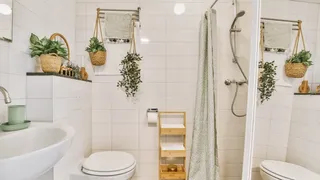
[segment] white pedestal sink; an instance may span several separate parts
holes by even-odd
[[[71,127],[36,127],[12,133],[0,136],[0,180],[31,180],[35,179],[49,170],[64,156],[71,144],[75,133],[74,129]]]

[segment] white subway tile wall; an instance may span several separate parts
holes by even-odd
[[[92,128],[92,105],[91,100],[92,88],[92,84],[93,83],[55,76],[27,76],[27,119],[31,121],[34,124],[50,125],[51,123],[68,125],[74,128],[77,133],[75,134],[72,145],[67,153],[59,163],[54,168],[53,172],[54,176],[51,176],[51,180],[53,179],[65,180],[69,179],[70,173],[77,167],[80,160],[91,154],[92,148],[92,135],[100,137],[105,131],[92,131],[96,126]],[[104,128],[104,126],[99,126],[99,128]],[[99,120],[99,114],[96,118]],[[38,94],[33,93],[38,91]]]
[[[291,87],[277,85],[276,88],[277,91],[274,93],[270,100],[258,105],[257,110],[255,132],[254,152],[253,157],[253,173],[252,180],[261,180],[261,177],[259,173],[260,169],[259,170],[260,163],[264,160],[274,160],[285,161],[287,156],[287,152],[289,136],[291,117],[293,98],[293,88]]]
[[[93,80],[93,151],[114,150],[121,150],[131,153],[137,158],[138,164],[137,170],[134,180],[158,180],[158,127],[147,126],[146,113],[147,108],[156,107],[163,111],[168,110],[181,110],[187,112],[188,131],[187,136],[188,150],[191,146],[193,119],[196,89],[198,59],[200,18],[214,1],[212,0],[83,0],[78,0],[76,14],[76,42],[78,61],[84,58]],[[84,48],[93,32],[96,8],[119,9],[136,9],[139,5],[141,9],[141,28],[138,33],[138,51],[144,57],[141,65],[143,83],[135,103],[127,100],[124,93],[115,86],[120,77],[118,70],[121,59],[129,48],[129,45],[107,45],[108,53],[107,63],[105,67],[95,68],[96,73],[104,74],[108,76],[95,76]],[[226,78],[241,80],[241,75],[237,67],[233,64],[229,44],[229,29],[234,17],[234,7],[231,0],[220,0],[216,6],[218,25],[218,69],[217,75],[219,80],[218,84],[218,131],[219,151],[221,159],[221,175],[223,180],[241,180],[243,151],[244,147],[245,118],[235,118],[231,113],[231,102],[235,92],[235,86],[227,87],[222,83]],[[246,72],[249,66],[249,59],[251,20],[251,1],[244,0],[239,2],[239,9],[247,11],[247,15],[239,20],[239,26],[243,31],[239,35],[240,43],[238,52],[241,60],[241,64]],[[247,93],[247,86],[242,86],[236,104],[236,112],[245,114]],[[174,5],[179,2],[185,4],[186,10],[184,14],[178,16],[174,14]],[[150,39],[148,43],[140,42],[140,38]]]
[[[288,146],[287,157],[287,161],[293,163],[303,166],[315,172],[320,173],[320,157],[319,153],[320,147],[320,123],[319,116],[320,112],[319,103],[320,97],[316,96],[295,96],[293,101],[292,118],[289,141]]]

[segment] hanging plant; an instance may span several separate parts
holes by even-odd
[[[107,54],[106,49],[104,45],[104,40],[101,26],[100,17],[99,18],[100,13],[100,9],[98,7],[97,11],[95,28],[94,30],[93,37],[90,39],[88,47],[87,46],[86,50],[89,54],[89,55],[92,65],[99,66],[101,66],[105,64],[106,62]],[[100,37],[101,41],[99,41],[99,28],[100,30]]]
[[[309,66],[313,65],[312,61],[311,60],[311,55],[310,51],[306,51],[306,46],[304,37],[302,31],[302,25],[301,27],[302,21],[298,21],[298,31],[293,50],[293,54],[292,55],[286,62],[285,67],[285,72],[288,77],[295,78],[301,78],[305,76],[305,72],[306,73]],[[301,36],[303,46],[303,50],[302,50],[298,53],[300,38]]]
[[[122,76],[122,80],[118,81],[117,86],[118,87],[122,88],[125,92],[127,97],[135,97],[136,93],[138,92],[140,83],[142,83],[141,78],[141,70],[139,66],[139,62],[142,60],[142,56],[136,52],[136,46],[134,30],[135,25],[133,20],[132,22],[132,28],[131,36],[132,34],[130,49],[125,58],[121,61],[120,66],[121,64],[122,68],[120,72]]]
[[[141,70],[139,67],[139,63],[142,59],[143,58],[139,55],[141,54],[134,53],[130,53],[128,52],[124,59],[121,62],[122,69],[120,71],[121,74],[123,79],[118,82],[117,87],[123,88],[127,96],[128,97],[134,97],[138,91],[139,89],[139,84],[142,83],[141,78]]]
[[[260,92],[260,97],[261,103],[262,103],[269,100],[275,90],[275,86],[276,80],[275,81],[277,65],[276,67],[273,60],[272,62],[264,62],[266,63],[259,62],[259,68],[263,68],[263,72],[262,70],[261,75],[259,78],[259,85],[258,89]]]

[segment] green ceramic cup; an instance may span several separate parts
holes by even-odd
[[[11,105],[13,106],[8,106],[8,124],[13,125],[20,124],[24,123],[24,122],[26,118],[26,109],[25,105]]]

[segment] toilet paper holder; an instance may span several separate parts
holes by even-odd
[[[147,113],[154,112],[159,112],[158,109],[159,108],[148,108],[147,111]]]

